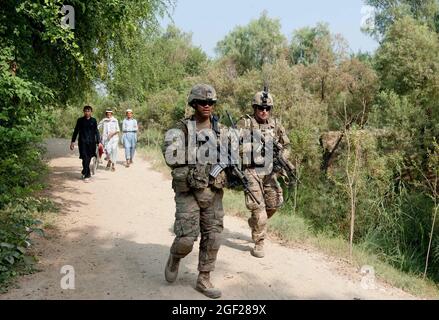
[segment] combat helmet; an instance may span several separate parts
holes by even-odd
[[[211,101],[215,102],[217,101],[217,97],[215,89],[211,86],[206,84],[198,84],[193,86],[190,93],[188,97],[188,103],[191,107],[192,106],[196,100],[207,101]]]
[[[274,101],[272,95],[266,91],[259,91],[261,92],[257,92],[253,98],[252,102],[252,106],[268,106],[273,107],[274,105]]]

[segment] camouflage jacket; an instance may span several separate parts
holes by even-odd
[[[175,191],[177,187],[181,192],[185,192],[191,189],[201,189],[209,186],[213,186],[219,189],[224,187],[226,184],[226,177],[224,172],[220,174],[214,181],[209,175],[212,165],[208,164],[189,163],[189,139],[195,139],[195,137],[189,137],[189,129],[190,121],[195,121],[194,116],[191,116],[178,121],[171,129],[176,129],[176,133],[180,132],[179,138],[174,143],[168,139],[165,139],[162,148],[162,152],[165,158],[167,165],[172,169],[173,185]],[[212,128],[218,139],[224,127],[218,120],[214,115],[211,119]],[[176,154],[175,148],[178,148],[180,153],[177,163],[169,163],[168,160],[172,152]],[[195,144],[199,147],[201,144]],[[173,148],[170,148],[173,143]]]
[[[262,124],[258,123],[254,116],[246,115],[239,120],[237,124],[241,139],[245,138],[246,133],[250,133],[254,130],[260,130],[260,131],[264,137],[269,135],[275,140],[279,142],[284,148],[284,155],[288,158],[289,153],[288,148],[290,141],[287,134],[285,129],[278,119],[274,118],[269,118],[266,124]],[[244,152],[251,152],[251,145],[244,146],[240,151],[241,157]]]

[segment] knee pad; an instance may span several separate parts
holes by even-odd
[[[189,237],[183,237],[181,238],[176,238],[171,248],[171,253],[176,256],[182,258],[184,257],[192,251],[195,240],[195,238]]]
[[[220,233],[211,233],[209,236],[209,240],[210,248],[214,250],[219,250],[221,243],[222,237]]]
[[[265,209],[261,209],[252,212],[252,219],[254,222],[254,226],[255,228],[259,228],[265,226],[267,223],[267,213]]]
[[[221,246],[222,238],[220,233],[210,233],[204,237],[202,235],[200,246],[200,254],[204,254],[203,253],[208,255],[212,252],[217,252]]]

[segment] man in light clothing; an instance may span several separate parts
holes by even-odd
[[[104,146],[105,153],[106,151],[108,161],[107,165],[107,169],[112,169],[110,170],[115,171],[115,165],[117,161],[117,157],[119,137],[119,132],[120,132],[118,120],[113,116],[113,111],[107,108],[106,113],[106,118],[101,121],[98,126],[99,128],[103,127],[102,142]]]
[[[123,142],[125,150],[126,166],[127,168],[133,163],[133,159],[135,152],[137,140],[137,135],[138,127],[136,119],[133,118],[133,111],[130,109],[126,109],[126,117],[123,121],[122,125],[123,135]]]

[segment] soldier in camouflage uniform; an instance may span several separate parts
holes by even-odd
[[[210,274],[214,269],[218,251],[220,247],[220,235],[223,230],[223,220],[224,214],[222,202],[223,194],[223,188],[226,183],[226,177],[224,171],[214,180],[209,174],[212,164],[189,164],[188,157],[189,125],[196,123],[196,132],[197,136],[204,129],[211,129],[218,136],[220,131],[218,119],[212,115],[213,107],[217,100],[216,92],[210,85],[200,84],[193,87],[188,98],[188,103],[195,111],[194,115],[178,122],[174,128],[180,130],[184,135],[184,142],[183,147],[185,156],[184,163],[168,164],[172,169],[172,186],[175,192],[176,209],[174,231],[176,236],[170,251],[170,255],[165,268],[165,279],[171,283],[176,281],[180,260],[191,252],[194,244],[201,232],[198,269],[199,275],[197,280],[196,289],[212,299],[221,297],[221,291],[213,286],[210,280]],[[165,142],[163,151],[166,159],[170,142]]]
[[[246,206],[251,212],[251,217],[247,220],[252,232],[252,238],[255,243],[255,247],[251,249],[251,254],[256,257],[260,258],[264,258],[264,240],[266,236],[267,220],[272,217],[277,210],[283,203],[283,192],[278,180],[278,170],[274,169],[269,172],[262,172],[257,170],[257,166],[253,161],[249,164],[243,166],[244,172],[249,182],[249,187],[258,202],[247,193],[245,200]],[[273,99],[270,93],[267,95],[264,104],[263,97],[264,92],[258,92],[254,97],[252,103],[254,111],[253,115],[247,115],[239,120],[237,126],[242,132],[254,132],[254,130],[260,130],[260,134],[265,137],[269,135],[285,147],[290,143],[284,128],[277,119],[270,117],[273,107]]]

